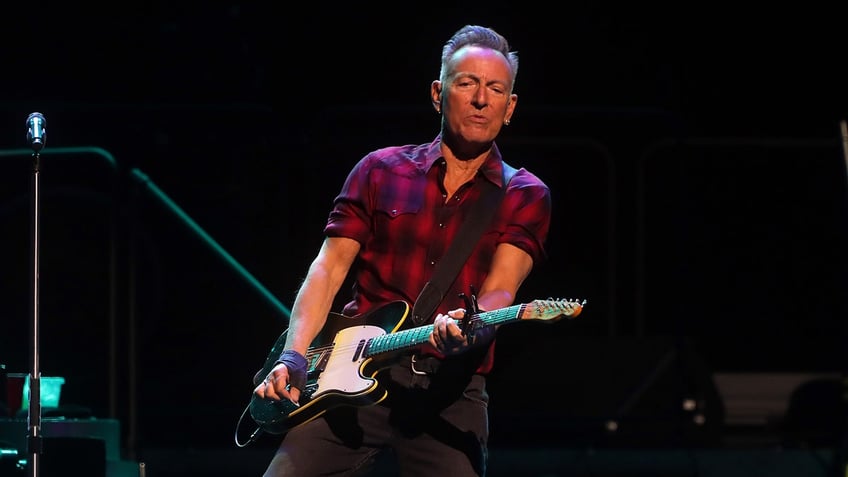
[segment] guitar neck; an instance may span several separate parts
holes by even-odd
[[[366,357],[409,349],[427,342],[434,326],[431,324],[375,337],[370,339],[363,354]],[[495,310],[472,315],[470,319],[470,331],[473,332],[485,326],[504,324],[520,320],[522,309],[527,305],[519,304]],[[455,320],[456,325],[461,326],[463,320]]]

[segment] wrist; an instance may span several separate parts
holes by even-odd
[[[284,364],[287,368],[289,372],[289,384],[299,390],[303,390],[307,380],[308,363],[305,357],[295,350],[287,349],[281,353],[275,364]]]
[[[302,354],[295,350],[287,349],[282,351],[280,355],[276,360],[275,364],[283,363],[290,368],[301,368],[305,369],[308,365],[306,358]]]

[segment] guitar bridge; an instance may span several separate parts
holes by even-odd
[[[320,375],[325,369],[330,356],[330,349],[324,349],[324,350],[308,354],[309,360],[307,374],[307,380],[317,380]]]

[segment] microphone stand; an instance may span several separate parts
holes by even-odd
[[[848,476],[848,420],[842,422],[841,435],[835,451],[833,475],[836,477]],[[841,404],[848,409],[848,354],[843,350],[841,366],[841,383],[842,387],[841,398]],[[848,179],[848,120],[841,120],[839,125],[842,141],[843,163],[845,167],[846,175],[846,179]],[[848,325],[843,321],[842,334],[848,338]]]
[[[40,469],[40,458],[43,448],[43,438],[41,434],[41,409],[39,344],[40,340],[39,333],[39,223],[40,219],[39,208],[39,172],[40,152],[44,144],[44,139],[39,136],[34,141],[29,130],[28,139],[33,149],[32,162],[33,167],[32,184],[32,202],[31,206],[32,216],[32,292],[30,337],[31,341],[30,370],[30,388],[28,414],[28,431],[27,446],[30,457],[29,461],[30,477],[38,477]]]

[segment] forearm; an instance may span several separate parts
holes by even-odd
[[[335,295],[341,286],[341,282],[337,283],[327,271],[315,262],[311,267],[299,290],[294,303],[286,339],[285,348],[297,351],[304,355],[310,345],[326,323],[326,319],[332,307]]]
[[[533,260],[527,253],[516,247],[509,244],[501,244],[496,250],[490,272],[477,294],[478,309],[485,311],[492,311],[513,305],[519,289],[530,272],[533,266]]]
[[[294,350],[304,355],[306,351],[323,327],[339,290],[345,279],[358,249],[358,243],[347,239],[328,239],[311,265],[294,301],[284,348]]]
[[[515,297],[515,293],[511,291],[502,289],[485,290],[480,293],[477,298],[478,309],[481,311],[491,311],[510,306],[513,304]]]
[[[520,287],[532,268],[532,260],[527,254],[512,246],[502,245],[498,250],[490,273],[477,295],[477,306],[479,311],[493,311],[513,305]],[[489,343],[495,337],[497,325],[482,327],[475,335],[473,341],[474,345],[478,346]]]

